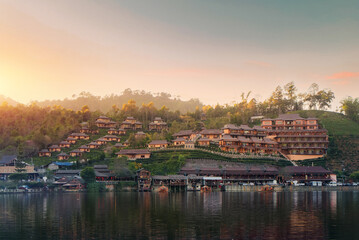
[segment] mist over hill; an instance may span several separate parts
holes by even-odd
[[[10,105],[14,106],[18,104],[19,103],[14,100],[10,98],[3,96],[5,95],[0,95],[0,105],[4,102],[6,102]]]
[[[43,107],[48,106],[59,105],[63,107],[68,109],[79,110],[85,105],[87,105],[91,111],[100,111],[105,113],[111,110],[112,106],[116,105],[121,108],[123,104],[127,103],[130,100],[134,100],[139,107],[143,104],[148,104],[149,102],[153,102],[155,107],[159,109],[163,106],[165,106],[173,111],[179,111],[182,113],[191,112],[195,111],[196,107],[202,108],[203,104],[199,99],[191,99],[187,101],[184,101],[167,93],[162,92],[160,93],[154,93],[143,91],[134,91],[130,89],[126,89],[120,94],[113,94],[104,96],[104,97],[92,95],[91,93],[87,92],[81,92],[78,96],[74,95],[71,99],[66,98],[62,100],[55,100],[35,101],[36,104]]]

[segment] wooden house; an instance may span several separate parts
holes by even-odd
[[[209,146],[212,141],[211,139],[204,137],[203,137],[199,139],[198,138],[197,142],[199,146]]]
[[[142,131],[138,131],[140,132],[136,132],[134,136],[135,136],[136,139],[142,139],[146,137],[146,134]]]
[[[151,154],[147,149],[123,149],[116,153],[116,154],[118,157],[125,156],[130,160],[142,159],[146,159],[150,158]]]
[[[90,136],[84,133],[73,133],[69,136],[78,140],[89,140],[90,137],[88,137]]]
[[[119,134],[119,130],[118,130],[114,128],[111,128],[106,132],[110,135],[115,135]]]
[[[62,141],[59,143],[59,147],[62,148],[70,148],[71,143],[67,141]]]
[[[141,169],[137,171],[137,176],[138,190],[141,191],[150,191],[151,189],[151,172],[144,169]]]
[[[219,140],[219,137],[220,139],[222,133],[221,130],[217,129],[205,129],[203,130],[199,133],[203,139],[204,138],[205,138],[213,140]]]
[[[95,120],[97,121],[95,122],[97,127],[100,128],[115,128],[116,126],[116,122],[113,121],[109,118],[105,116],[101,116]]]
[[[39,151],[39,157],[51,157],[52,153],[47,149],[41,149],[43,150]]]
[[[187,140],[184,138],[180,137],[172,141],[173,143],[173,145],[177,146],[181,145],[185,145],[185,144]]]
[[[183,138],[187,140],[192,140],[196,138],[197,137],[197,133],[192,130],[181,130],[180,132],[173,134],[173,137],[179,138]]]
[[[91,149],[97,149],[101,147],[101,144],[94,142],[92,142],[88,144],[88,147]]]
[[[114,147],[119,148],[124,148],[125,146],[121,143],[116,143],[114,146]]]
[[[51,152],[61,152],[61,147],[57,145],[53,145],[51,146],[47,149]]]
[[[167,148],[169,144],[167,141],[168,140],[155,140],[151,141],[148,145],[148,148]]]
[[[120,140],[120,138],[114,135],[106,135],[102,137],[104,138],[103,139],[106,141],[115,141],[119,142]]]
[[[80,133],[82,133],[89,134],[93,132],[87,127],[83,127],[80,129]]]
[[[2,155],[0,159],[0,166],[15,166],[16,160],[17,160],[17,156],[15,155]]]
[[[159,132],[163,130],[167,130],[168,129],[167,124],[167,123],[162,120],[161,117],[155,117],[154,121],[150,123],[149,124],[149,130],[152,131],[157,131]]]
[[[65,140],[71,144],[76,144],[77,140],[78,139],[71,137],[69,137]]]
[[[125,135],[126,134],[126,130],[121,128],[118,129],[118,134],[121,135]]]
[[[83,145],[79,147],[78,150],[80,150],[82,152],[90,152],[90,150],[91,150],[89,146],[85,145]]]
[[[127,117],[121,124],[120,128],[126,130],[138,130],[142,129],[142,123],[138,121],[133,117]]]
[[[69,155],[67,153],[61,152],[61,153],[57,155],[57,159],[60,160],[68,160],[69,159]]]
[[[83,151],[78,150],[80,149],[76,149],[69,152],[69,153],[71,157],[82,156],[83,155]]]
[[[106,144],[107,142],[108,141],[103,138],[98,138],[100,139],[95,140],[96,143],[102,145]]]

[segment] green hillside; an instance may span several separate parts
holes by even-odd
[[[315,117],[319,119],[320,125],[328,130],[329,138],[329,147],[327,156],[325,158],[318,160],[309,160],[298,163],[304,165],[322,165],[331,170],[342,171],[347,174],[348,174],[359,169],[359,124],[349,119],[344,115],[339,113],[314,110],[309,110],[307,111],[298,111],[292,113],[297,113],[304,117]]]

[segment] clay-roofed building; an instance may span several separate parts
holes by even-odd
[[[148,145],[148,148],[167,148],[169,144],[167,141],[168,140],[155,140],[151,141]]]
[[[115,154],[119,157],[124,156],[128,157],[129,160],[143,159],[147,159],[150,158],[151,154],[147,149],[123,149],[118,152]]]
[[[193,139],[198,135],[192,130],[182,130],[177,133],[173,134],[173,137],[179,138],[183,138],[187,140]]]
[[[81,152],[90,152],[90,150],[91,150],[89,146],[85,145],[83,145],[78,148]]]
[[[107,165],[94,165],[95,177],[96,181],[98,182],[111,181],[115,181],[116,179],[116,177],[114,173],[113,173],[109,170]]]
[[[142,123],[138,121],[133,117],[127,117],[121,124],[120,128],[126,130],[138,130],[142,129]]]
[[[107,142],[108,141],[103,138],[98,138],[100,139],[95,140],[96,143],[102,145],[106,144]]]
[[[230,180],[234,182],[236,181],[241,182],[272,182],[277,179],[279,172],[277,168],[270,166],[260,165],[262,166],[250,165],[240,165],[236,166],[226,167],[221,168],[217,167],[195,167],[197,168],[189,167],[183,167],[179,172],[179,174],[185,175],[209,177],[211,176],[216,177],[222,177],[223,180]]]
[[[68,178],[70,178],[79,177],[80,175],[81,170],[79,169],[68,170],[64,170],[60,169],[61,170],[57,170],[54,175],[55,179]]]
[[[83,133],[88,134],[93,132],[87,127],[83,127],[80,129],[80,133]]]
[[[101,147],[101,144],[94,142],[92,142],[88,144],[88,147],[91,149],[97,149]]]
[[[69,152],[69,153],[71,157],[82,156],[83,154],[83,152],[78,149],[75,149]]]
[[[89,135],[88,135],[84,133],[74,133],[70,134],[70,137],[74,138],[78,140],[87,140],[89,139]]]
[[[61,141],[59,144],[60,148],[69,148],[71,144],[70,142],[66,141]]]
[[[65,140],[71,144],[75,144],[77,141],[77,139],[73,137],[70,136]]]
[[[124,148],[125,146],[121,143],[116,143],[114,146],[114,147],[119,148]]]
[[[197,140],[197,144],[200,146],[209,146],[212,141],[211,139],[204,137],[201,138]]]
[[[57,155],[57,159],[60,160],[68,160],[69,159],[69,155],[67,153],[61,152],[61,153]]]
[[[110,135],[114,135],[119,134],[119,130],[118,130],[114,128],[111,128],[106,132]]]
[[[149,130],[152,131],[157,131],[159,132],[163,130],[167,130],[168,129],[167,124],[167,123],[163,121],[161,117],[155,117],[154,121],[150,123],[149,124]]]
[[[3,180],[7,180],[10,175],[18,172],[16,166],[0,166],[0,179]],[[38,174],[35,170],[33,165],[26,165],[23,170],[25,171],[22,173],[27,173],[27,176],[29,180],[36,180],[38,176]]]
[[[205,129],[201,131],[200,134],[202,138],[206,138],[214,140],[218,140],[220,137],[222,133],[222,131],[218,129]]]
[[[172,144],[176,146],[181,145],[186,145],[184,144],[188,141],[184,138],[180,137],[172,141],[174,143]]]
[[[262,119],[262,128],[266,129],[268,136],[279,144],[279,148],[281,149],[281,153],[291,160],[300,160],[317,158],[321,157],[325,154],[329,144],[327,130],[319,128],[318,119],[314,118],[303,118],[296,114],[284,114],[275,119]]]
[[[118,134],[121,135],[125,135],[126,134],[126,130],[121,128],[118,129]]]
[[[41,149],[43,150],[39,151],[38,155],[40,156],[38,157],[51,157],[52,154],[51,153],[48,149]]]
[[[97,121],[95,122],[97,127],[100,128],[115,128],[116,126],[116,122],[113,121],[109,118],[105,116],[101,116],[95,120]]]
[[[317,181],[326,182],[330,182],[331,180],[331,172],[327,170],[320,166],[287,166],[289,167],[284,167],[281,171],[282,176],[283,174],[283,179],[286,181],[296,181],[304,183],[304,182]]]
[[[0,162],[0,166],[15,166],[15,163],[17,159],[17,156],[15,155],[3,155],[2,157],[1,155]]]
[[[146,134],[142,131],[138,131],[140,132],[136,132],[134,136],[135,136],[136,139],[141,139],[146,137]]]
[[[120,141],[120,138],[114,135],[105,135],[107,136],[103,136],[103,139],[106,141]]]
[[[58,145],[53,145],[51,146],[47,149],[51,152],[61,152],[61,147]]]

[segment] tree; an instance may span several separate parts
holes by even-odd
[[[357,182],[359,182],[359,171],[355,171],[357,172],[352,172],[354,173],[350,174],[349,178],[354,181]]]
[[[90,183],[95,182],[95,172],[93,167],[88,167],[84,168],[81,172],[80,175],[84,180],[86,183]]]
[[[318,84],[314,83],[313,83],[309,89],[309,91],[304,97],[304,101],[308,103],[309,109],[318,109],[325,110],[325,109],[330,107],[332,102],[335,97],[333,92],[332,91],[328,89],[329,90],[322,89],[324,90],[319,90],[319,88]]]
[[[28,174],[27,173],[23,173],[17,172],[18,173],[14,173],[9,175],[9,179],[13,181],[18,182],[22,180],[24,180],[28,178]]]
[[[354,98],[351,97],[347,97],[349,98],[344,99],[339,103],[341,103],[340,110],[342,112],[344,112],[344,114],[354,121],[359,122],[359,98],[352,99]]]

